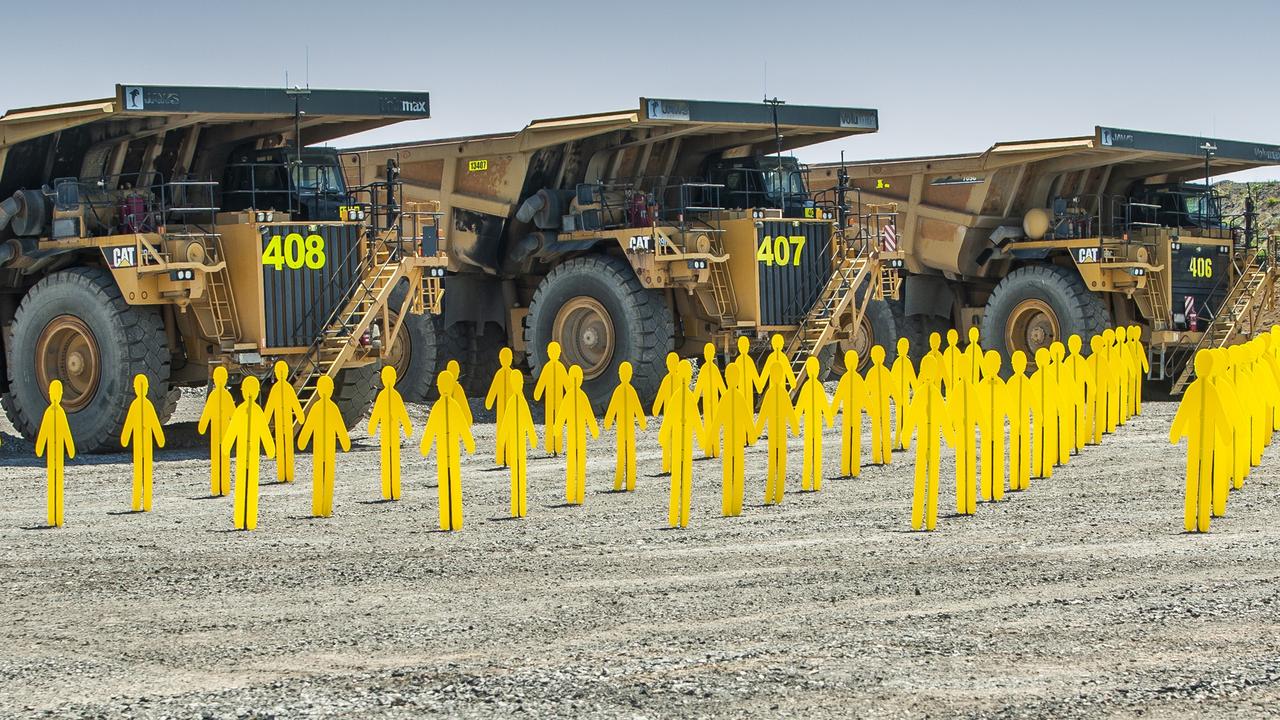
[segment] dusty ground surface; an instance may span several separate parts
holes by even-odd
[[[859,479],[830,479],[820,494],[789,494],[783,507],[762,508],[764,447],[754,449],[744,517],[719,518],[718,461],[697,461],[693,522],[687,530],[665,530],[667,480],[658,476],[654,430],[648,432],[637,492],[612,495],[612,437],[606,433],[592,448],[586,506],[563,508],[562,460],[537,458],[532,465],[528,519],[506,520],[507,475],[491,469],[492,426],[477,426],[480,453],[465,460],[466,529],[454,534],[436,533],[435,468],[406,443],[405,497],[399,503],[378,503],[376,449],[365,440],[340,460],[335,517],[309,520],[309,457],[300,456],[297,484],[265,486],[258,532],[233,533],[229,499],[208,499],[207,464],[189,425],[169,429],[175,445],[158,465],[154,513],[129,515],[129,468],[125,456],[84,458],[68,467],[65,529],[43,531],[44,473],[7,426],[0,454],[0,714],[129,717],[417,717],[432,711],[455,716],[688,717],[1092,717],[1273,717],[1280,704],[1280,489],[1274,448],[1207,536],[1181,533],[1181,449],[1166,444],[1173,406],[1151,403],[1146,414],[1054,475],[971,517],[950,517],[953,489],[944,489],[942,519],[933,535],[908,532],[911,454],[897,454],[891,467],[868,467]],[[834,476],[838,439],[827,434],[828,477]],[[791,488],[797,487],[799,448],[795,448]]]

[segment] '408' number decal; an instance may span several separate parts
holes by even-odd
[[[756,258],[758,262],[767,266],[785,266],[789,264],[795,266],[800,265],[803,250],[807,239],[803,236],[764,236],[757,249]]]
[[[281,271],[286,267],[295,270],[306,268],[316,270],[323,268],[326,262],[324,238],[317,234],[310,234],[305,237],[298,233],[291,233],[285,236],[277,235],[272,236],[265,248],[262,257],[262,264]]]

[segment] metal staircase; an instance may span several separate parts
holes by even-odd
[[[391,309],[400,318],[415,310],[439,311],[443,290],[439,276],[422,277],[420,287],[410,289],[401,308],[388,308],[391,295],[401,280],[411,276],[413,269],[439,263],[437,258],[408,255],[401,251],[400,229],[394,225],[379,234],[369,236],[367,253],[361,274],[352,288],[348,300],[335,311],[324,324],[324,332],[318,336],[299,361],[293,366],[291,382],[305,411],[315,399],[318,380],[324,375],[333,378],[346,367],[357,353],[366,351],[361,342],[364,335],[378,318]],[[389,338],[394,338],[399,324],[394,328],[386,328]]]
[[[1238,338],[1257,332],[1262,313],[1274,306],[1276,278],[1275,257],[1273,252],[1269,252],[1264,260],[1256,255],[1252,256],[1229,291],[1221,309],[1209,324],[1202,336],[1188,356],[1188,360],[1170,390],[1174,395],[1181,394],[1194,378],[1194,355],[1202,349],[1226,347]],[[1272,238],[1270,250],[1274,250],[1276,242]]]
[[[879,272],[878,252],[863,243],[859,243],[861,250],[845,250],[828,281],[784,349],[796,377],[801,377],[807,357],[816,355],[833,340],[840,328],[837,321],[852,304],[853,308],[852,329],[860,326],[867,304],[876,296],[881,281],[866,282],[872,275]],[[861,302],[857,297],[859,288],[862,295]]]
[[[206,292],[203,298],[191,306],[205,336],[216,339],[224,351],[233,348],[240,338],[239,320],[230,286],[230,278],[224,263],[225,257],[220,234],[207,233],[202,236],[201,241],[209,255],[208,260],[214,264],[222,264],[221,268],[215,271],[206,273]]]

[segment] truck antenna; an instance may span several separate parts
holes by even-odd
[[[779,126],[778,107],[786,102],[775,97],[771,99],[765,95],[763,102],[771,106],[773,128],[775,136],[779,196],[784,212],[786,207],[786,195],[784,187],[785,179],[783,169],[782,146],[782,137]]]

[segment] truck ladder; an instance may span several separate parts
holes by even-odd
[[[1257,332],[1257,325],[1261,315],[1275,300],[1276,268],[1274,255],[1269,253],[1265,261],[1254,255],[1231,288],[1217,316],[1213,318],[1200,339],[1189,354],[1188,359],[1172,387],[1172,395],[1181,394],[1191,382],[1194,375],[1194,358],[1196,353],[1203,349],[1227,347],[1240,336]]]
[[[203,301],[194,306],[195,314],[203,332],[209,337],[217,340],[224,351],[228,350],[240,341],[240,329],[233,296],[231,292],[228,271],[225,267],[215,272],[206,273],[206,292]],[[214,263],[223,262],[225,258],[220,234],[206,234],[203,239],[203,244],[212,255],[211,259]],[[206,326],[205,313],[209,316]]]
[[[853,304],[852,328],[859,328],[867,306],[881,288],[878,276],[875,282],[866,282],[874,275],[879,275],[879,253],[864,243],[860,243],[861,252],[846,250],[818,298],[788,342],[785,351],[797,378],[802,377],[803,366],[808,357],[816,355],[832,341],[839,328],[835,321]],[[856,295],[860,288],[862,295],[860,302]]]
[[[732,280],[725,263],[713,262],[710,266],[710,276],[713,294],[715,300],[717,313],[721,328],[731,328],[737,326],[737,312],[736,297],[733,290]],[[711,243],[711,253],[715,255],[724,255],[723,244],[719,233],[713,233]]]
[[[350,299],[331,316],[324,330],[294,367],[291,381],[305,412],[315,400],[318,380],[323,376],[333,378],[346,367],[359,348],[361,338],[379,316],[385,316],[391,296],[399,282],[407,276],[413,259],[395,250],[397,230],[393,227],[371,242],[373,246],[364,272],[354,286]],[[415,307],[427,306],[433,311],[438,310],[443,291],[440,278],[424,278],[420,288],[411,288],[400,308],[394,309],[400,319]],[[399,324],[394,328],[387,328],[387,343],[392,342]]]

